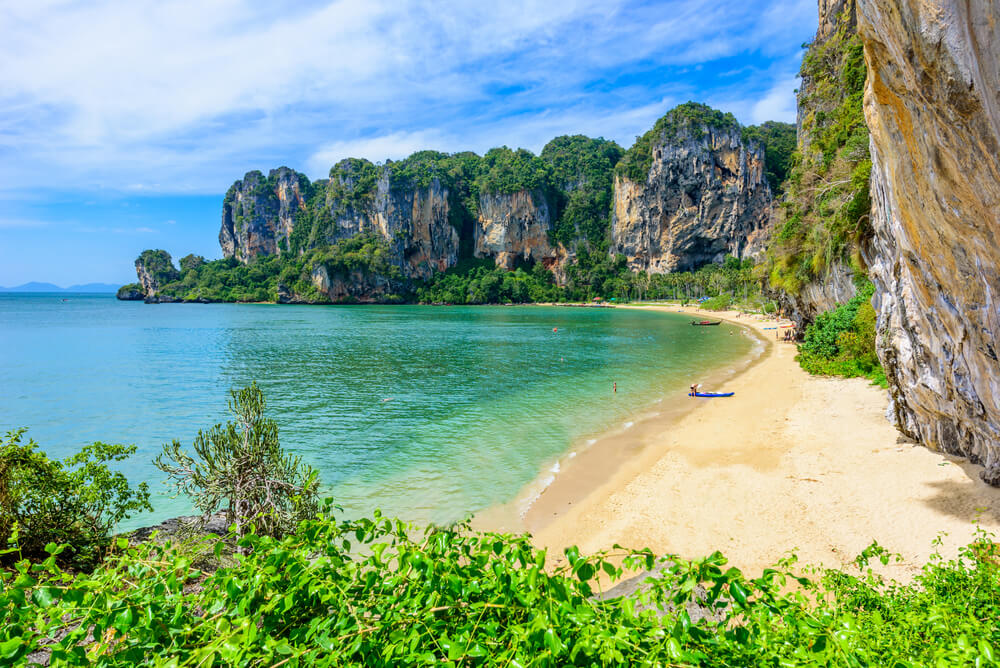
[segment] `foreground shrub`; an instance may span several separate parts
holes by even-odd
[[[123,460],[135,452],[135,446],[113,445],[97,442],[85,447],[77,454],[62,461],[50,459],[38,449],[35,440],[23,443],[24,428],[7,433],[0,445],[0,548],[12,545],[13,549],[0,557],[0,563],[20,557],[33,559],[46,557],[45,546],[50,543],[67,544],[67,548],[60,552],[58,563],[86,569],[97,561],[108,544],[110,533],[116,524],[136,512],[151,510],[147,485],[142,483],[133,489],[123,474],[110,470],[107,463]]]
[[[876,544],[859,557],[860,572],[824,571],[812,579],[791,574],[792,559],[749,579],[717,553],[693,562],[674,557],[657,559],[648,551],[621,553],[618,557],[631,569],[660,569],[641,592],[624,597],[601,597],[601,577],[612,582],[625,574],[606,554],[583,558],[571,547],[562,566],[554,568],[527,537],[472,532],[462,525],[419,532],[376,514],[374,518],[339,523],[325,516],[302,523],[295,534],[278,539],[250,534],[239,540],[245,554],[236,554],[234,564],[207,574],[193,569],[187,553],[170,544],[125,546],[93,574],[70,576],[58,570],[55,555],[42,564],[19,563],[15,572],[0,572],[0,661],[23,662],[30,652],[44,649],[55,665],[199,665],[380,666],[441,665],[852,666],[994,665],[1000,638],[1000,573],[995,545],[982,534],[953,561],[932,560],[912,585],[885,582],[866,568],[869,558],[889,559]],[[691,616],[688,603],[708,614]]]
[[[277,423],[264,417],[265,397],[254,382],[250,387],[230,391],[229,409],[236,420],[225,425],[217,424],[207,432],[199,431],[194,443],[195,457],[188,455],[176,440],[164,447],[164,451],[155,459],[156,466],[165,472],[179,490],[190,496],[206,520],[215,513],[222,511],[228,524],[236,524],[236,535],[244,535],[253,525],[257,533],[278,537],[292,530],[301,520],[315,515],[318,498],[318,474],[298,457],[285,453],[279,444]]]

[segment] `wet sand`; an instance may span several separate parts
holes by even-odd
[[[557,479],[523,513],[523,526],[502,528],[527,530],[554,556],[571,543],[590,553],[619,544],[694,558],[720,549],[735,566],[756,574],[795,548],[802,563],[839,567],[849,562],[873,540],[904,557],[903,563],[889,568],[890,576],[903,580],[911,578],[934,550],[931,542],[944,531],[941,553],[950,558],[972,538],[976,518],[985,529],[1000,533],[1000,490],[985,485],[978,477],[979,467],[926,449],[903,438],[884,417],[888,393],[865,380],[811,377],[794,362],[795,345],[774,341],[776,322],[687,309],[683,313],[730,320],[751,327],[770,342],[758,361],[733,377],[717,376],[705,382],[705,391],[735,391],[733,398],[688,399],[685,406],[641,421],[634,430],[605,436],[595,447],[566,463]],[[485,515],[486,525],[491,515],[511,517],[509,511]],[[678,312],[677,307],[638,307]]]

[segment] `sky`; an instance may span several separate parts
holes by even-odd
[[[177,258],[192,252],[217,259],[222,196],[246,171],[287,165],[319,179],[341,158],[399,159],[421,149],[485,151],[494,146],[524,147],[537,153],[554,136],[577,133],[614,139],[627,148],[671,107],[693,99],[733,113],[743,124],[794,120],[796,79],[803,48],[816,31],[817,0],[656,0],[507,0],[500,2],[437,0],[300,0],[292,4],[243,0],[0,0],[0,286],[39,280],[59,284],[135,281],[133,260],[145,248],[164,248]]]

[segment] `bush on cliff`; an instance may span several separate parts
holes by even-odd
[[[869,150],[869,136],[863,111],[863,99],[867,73],[861,39],[848,16],[854,3],[846,3],[844,13],[838,17],[839,28],[823,42],[812,45],[803,59],[801,70],[803,81],[799,110],[801,122],[798,143],[784,185],[785,197],[775,209],[775,233],[768,249],[768,279],[772,288],[796,294],[808,283],[822,279],[830,266],[838,262],[852,266],[859,275],[865,274],[859,247],[871,236],[870,199],[871,156]]]
[[[676,107],[657,120],[652,129],[636,139],[635,144],[625,152],[615,170],[616,175],[626,177],[634,182],[641,183],[646,181],[652,164],[654,148],[668,139],[676,138],[681,132],[687,132],[692,138],[699,139],[704,135],[706,128],[724,131],[739,129],[740,125],[731,113],[720,111],[701,103],[687,102]]]
[[[45,546],[50,543],[67,545],[58,558],[59,563],[77,568],[88,568],[98,562],[109,543],[110,533],[117,523],[137,512],[150,509],[148,486],[143,482],[133,489],[123,474],[111,470],[107,464],[125,459],[135,451],[135,446],[114,445],[97,442],[85,447],[78,453],[62,461],[51,459],[38,449],[34,439],[23,443],[24,428],[7,433],[0,443],[0,564],[17,558],[42,559],[46,557]],[[11,549],[5,554],[3,550],[9,545]]]
[[[318,474],[298,457],[285,453],[279,444],[277,423],[263,416],[266,404],[262,391],[253,382],[249,387],[231,391],[228,407],[235,419],[225,425],[217,424],[206,432],[199,431],[193,445],[195,457],[188,455],[174,439],[155,460],[156,466],[165,472],[177,489],[191,497],[205,519],[220,511],[224,513],[227,524],[235,525],[236,535],[241,536],[253,529],[262,535],[281,536],[291,531],[302,520],[315,515],[318,498]]]
[[[887,387],[886,378],[875,350],[876,315],[871,303],[874,287],[870,282],[866,281],[851,300],[832,310],[820,314],[805,330],[803,342],[799,347],[799,354],[796,358],[805,370],[813,374],[865,377],[882,386]]]

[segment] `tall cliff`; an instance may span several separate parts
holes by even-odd
[[[879,353],[891,384],[891,412],[900,430],[930,447],[966,457],[985,466],[983,480],[1000,486],[1000,364],[998,358],[1000,327],[1000,171],[1000,4],[997,0],[858,0],[859,27],[869,72],[865,103],[873,159],[874,236],[868,258],[876,290]]]
[[[506,269],[512,269],[518,261],[540,261],[552,266],[558,254],[549,241],[554,217],[554,207],[541,189],[503,193],[489,192],[481,194],[478,199],[478,214],[474,237],[476,257],[493,257],[498,265]]]
[[[313,188],[307,176],[285,167],[271,171],[266,179],[260,171],[248,172],[243,179],[235,182],[228,191],[223,201],[222,223],[219,235],[220,246],[225,257],[235,257],[245,263],[259,255],[269,255],[288,250],[288,239],[294,227],[296,214],[305,208]]]
[[[775,208],[774,231],[767,252],[768,283],[784,311],[799,323],[812,321],[816,315],[850,299],[856,294],[855,281],[866,274],[862,251],[871,236],[869,179],[870,171],[869,138],[862,107],[865,81],[863,50],[857,31],[856,0],[819,0],[818,32],[804,57],[800,70],[801,82],[797,99],[797,147],[783,198]]]
[[[741,258],[756,256],[763,246],[771,200],[769,183],[779,183],[790,159],[791,126],[775,122],[743,129],[732,115],[690,102],[669,112],[627,152],[612,141],[578,135],[554,138],[537,156],[525,149],[494,148],[484,154],[420,151],[403,160],[375,164],[365,159],[345,159],[330,169],[329,178],[313,181],[288,167],[248,173],[229,188],[223,202],[219,240],[226,264],[191,267],[169,281],[169,296],[184,300],[271,300],[287,302],[399,300],[413,294],[435,276],[461,264],[464,272],[483,265],[474,259],[492,260],[501,270],[536,270],[536,279],[572,290],[599,291],[611,275],[624,271],[622,253],[631,268],[659,272],[690,269],[734,255]],[[127,286],[121,298],[153,295],[135,286]]]
[[[247,263],[260,256],[286,252],[299,252],[362,234],[375,234],[389,245],[394,265],[399,266],[405,278],[426,278],[455,264],[458,252],[458,233],[449,222],[449,193],[435,176],[422,183],[395,178],[392,163],[380,168],[364,160],[346,160],[331,168],[330,179],[311,184],[305,176],[284,167],[273,170],[265,181],[260,172],[251,172],[231,187],[224,201],[220,242],[224,256]]]
[[[740,126],[730,114],[722,114],[703,105],[688,103],[671,111],[628,152],[616,171],[611,230],[611,250],[627,257],[630,269],[657,273],[691,270],[710,262],[721,262],[728,254],[740,258],[756,257],[763,251],[769,230],[771,195],[764,170],[764,150],[758,142],[744,143]]]

